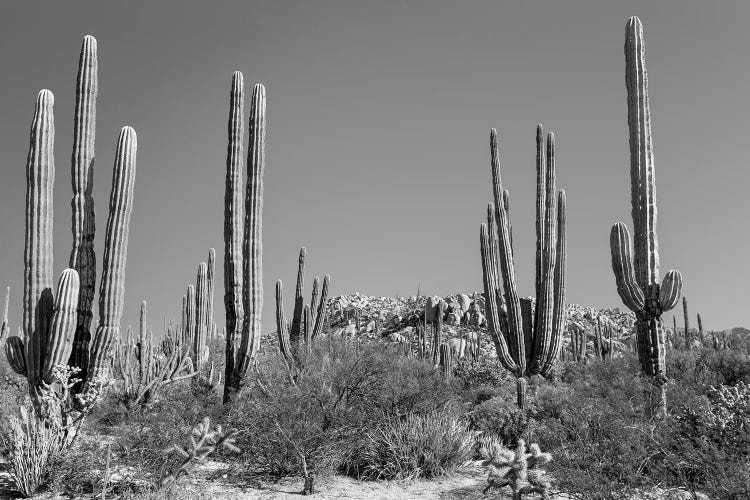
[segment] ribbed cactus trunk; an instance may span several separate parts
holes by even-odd
[[[126,125],[120,132],[116,150],[108,217],[105,236],[105,246],[103,258],[103,270],[99,293],[99,320],[91,348],[84,392],[93,384],[99,384],[108,377],[113,346],[119,334],[124,301],[126,261],[130,222],[133,205],[133,193],[136,171],[137,138],[134,130]]]
[[[306,248],[302,247],[299,253],[298,270],[293,315],[290,336],[291,342],[295,345],[299,345],[302,339],[302,317],[304,306],[304,271],[306,255]]]
[[[207,329],[208,307],[208,268],[206,263],[201,262],[198,269],[196,284],[195,307],[195,322],[193,342],[192,346],[194,370],[199,373],[207,356],[206,355],[207,344],[206,340],[208,331]]]
[[[313,341],[321,334],[327,317],[328,310],[327,306],[330,282],[330,275],[326,274],[324,277],[319,302],[317,308],[317,312],[315,316],[314,329],[311,337]]]
[[[69,364],[81,368],[78,377],[85,378],[86,374],[91,336],[92,308],[96,283],[96,259],[94,247],[95,227],[95,218],[93,192],[93,184],[95,149],[96,101],[98,90],[98,72],[97,43],[94,37],[86,36],[83,40],[79,61],[79,68],[77,77],[73,148],[71,169],[73,190],[72,209],[72,221],[73,245],[70,257],[69,267],[75,269],[80,275],[80,288],[77,325],[73,349]]]
[[[290,342],[286,318],[284,313],[282,281],[277,279],[276,286],[276,317],[277,333],[279,344],[279,350],[291,374],[296,364],[295,358],[293,354]]]
[[[480,227],[480,245],[482,260],[486,315],[489,329],[501,364],[516,376],[519,406],[525,405],[526,377],[535,375],[548,376],[559,355],[562,344],[562,333],[565,327],[566,203],[564,191],[560,190],[556,198],[554,134],[548,134],[545,156],[543,131],[540,124],[537,128],[537,214],[536,305],[533,309],[530,300],[519,298],[516,288],[509,211],[509,194],[502,188],[497,133],[493,128],[490,135],[491,162],[494,203],[489,205],[488,222]],[[498,273],[502,278],[504,298],[501,294]]]
[[[239,273],[241,286],[232,292],[228,292],[225,278],[225,303],[228,307],[227,318],[232,314],[228,310],[233,309],[234,333],[227,341],[226,373],[223,399],[227,403],[242,385],[249,367],[260,347],[261,327],[261,316],[263,305],[262,255],[263,176],[265,165],[265,119],[266,99],[264,85],[256,84],[253,90],[250,108],[249,141],[247,161],[247,184],[245,194],[244,227],[240,230],[236,207],[231,205],[236,201],[235,196],[243,177],[236,164],[237,140],[235,125],[241,127],[242,75],[235,71],[232,87],[229,133],[229,151],[227,163],[227,189],[225,197],[225,248],[229,260],[237,264],[239,257],[232,247],[236,233],[245,232],[240,236],[242,243],[241,255],[242,265],[240,270],[228,269],[233,273]],[[237,328],[237,308],[236,301],[241,298],[242,305],[241,332],[239,347],[235,347]],[[234,278],[230,278],[230,286],[234,286]]]
[[[701,316],[698,312],[697,316],[698,328],[699,337],[702,344],[704,341],[704,334],[702,320]]]
[[[647,76],[642,24],[636,16],[627,21],[625,42],[626,74],[630,152],[631,195],[632,215],[634,227],[634,245],[631,252],[629,232],[623,222],[613,225],[610,237],[613,270],[616,278],[618,292],[625,305],[636,313],[636,342],[641,369],[648,375],[652,376],[659,394],[659,406],[655,414],[662,416],[666,415],[666,397],[665,336],[661,315],[676,305],[681,292],[682,280],[680,273],[673,270],[668,272],[660,286],[659,281],[659,258],[656,225],[657,217],[653,155]]]
[[[684,328],[686,345],[688,349],[692,349],[692,335],[690,332],[688,306],[687,299],[684,295],[682,298],[683,311],[684,321]]]
[[[214,316],[214,301],[215,257],[215,249],[210,247],[207,264],[207,307],[206,326],[209,332],[211,332],[215,329]]]
[[[3,312],[2,319],[2,324],[0,327],[0,339],[5,338],[9,336],[10,329],[8,317],[8,312],[10,296],[10,287],[6,287],[6,292],[4,300]]]
[[[243,194],[242,188],[243,176],[242,168],[244,132],[244,86],[242,73],[236,70],[232,77],[230,96],[230,107],[228,127],[228,147],[226,169],[224,220],[224,295],[226,330],[225,373],[224,403],[228,402],[233,389],[232,384],[239,388],[239,378],[234,376],[237,343],[242,334],[242,329],[244,314],[243,289]]]

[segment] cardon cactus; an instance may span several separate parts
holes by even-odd
[[[77,371],[83,382],[72,387],[74,396],[100,386],[107,374],[113,343],[118,336],[124,292],[124,277],[129,223],[132,205],[135,174],[136,136],[132,128],[124,127],[118,140],[105,241],[102,277],[99,296],[99,325],[89,348],[91,309],[95,279],[93,200],[92,196],[96,83],[96,40],[88,35],[83,41],[79,68],[74,126],[74,150],[72,158],[73,196],[73,226],[74,242],[69,269],[63,272],[56,296],[52,295],[53,254],[52,227],[53,223],[54,139],[53,94],[45,89],[39,93],[31,129],[31,138],[27,164],[26,228],[24,259],[24,299],[23,340],[15,335],[7,339],[6,352],[14,370],[27,376],[31,397],[37,409],[42,409],[45,384],[52,382],[52,370],[55,366],[69,364]],[[79,410],[88,398],[74,398],[73,403]]]
[[[565,328],[566,205],[565,191],[555,192],[555,157],[554,134],[548,134],[545,157],[542,125],[537,126],[537,212],[536,307],[534,312],[530,300],[519,298],[516,286],[509,217],[509,195],[503,190],[500,172],[497,133],[495,129],[491,130],[490,141],[494,204],[488,207],[488,224],[481,224],[480,239],[486,312],[489,330],[500,360],[504,367],[517,377],[518,407],[525,407],[526,378],[533,375],[548,376],[562,346],[562,333]],[[502,279],[504,294],[500,290],[498,271]]]
[[[6,287],[6,292],[4,302],[2,319],[2,323],[0,326],[0,339],[5,338],[9,335],[10,329],[8,318],[8,311],[10,296],[10,287]]]
[[[306,248],[302,247],[299,254],[299,261],[295,294],[294,316],[289,330],[283,308],[283,289],[281,280],[277,280],[276,287],[276,317],[277,333],[279,341],[279,349],[291,372],[299,364],[298,349],[304,342],[305,348],[309,351],[313,341],[321,334],[327,315],[327,306],[330,281],[330,275],[326,274],[318,297],[318,278],[314,280],[313,291],[310,304],[304,304],[304,269],[306,253]],[[292,337],[291,331],[294,331],[295,325],[300,329],[296,339]]]
[[[689,318],[687,298],[683,295],[682,300],[684,323],[684,327],[686,347],[690,350],[692,347],[692,337],[690,333]]]
[[[256,84],[253,90],[250,109],[249,141],[247,161],[247,182],[244,204],[244,219],[242,197],[242,154],[244,106],[243,75],[238,71],[233,74],[230,95],[230,110],[228,130],[229,140],[226,173],[224,239],[225,245],[225,270],[226,348],[224,402],[229,402],[242,385],[251,362],[260,348],[261,316],[263,306],[262,253],[263,176],[265,165],[265,113],[266,105],[265,88],[260,84]]]
[[[627,21],[625,42],[626,76],[630,153],[631,194],[632,214],[634,229],[634,244],[631,252],[630,237],[626,224],[618,223],[612,227],[610,238],[612,261],[618,292],[625,305],[636,314],[636,343],[639,360],[642,370],[653,378],[660,391],[660,407],[658,414],[666,414],[666,400],[665,333],[661,316],[677,304],[682,289],[682,278],[679,272],[674,270],[669,271],[660,286],[659,281],[659,258],[656,228],[657,212],[656,204],[653,153],[643,30],[640,20],[635,16]]]

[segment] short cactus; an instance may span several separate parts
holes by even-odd
[[[479,453],[485,461],[484,465],[490,467],[487,486],[484,491],[486,494],[489,490],[509,486],[512,492],[514,500],[521,500],[524,494],[540,493],[543,498],[549,498],[551,479],[547,473],[538,467],[552,461],[552,456],[548,453],[542,453],[537,444],[531,444],[527,453],[524,439],[519,439],[515,451],[505,448],[495,439],[484,439]]]

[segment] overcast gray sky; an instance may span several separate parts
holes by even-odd
[[[128,256],[124,325],[136,324],[140,299],[148,299],[156,332],[161,331],[162,316],[179,317],[182,294],[212,245],[217,251],[216,317],[223,325],[223,204],[229,87],[233,70],[244,72],[247,100],[256,81],[267,87],[267,155],[264,218],[265,331],[273,331],[273,283],[280,277],[291,294],[300,245],[308,247],[308,293],[313,275],[332,274],[332,294],[414,295],[420,282],[423,294],[444,294],[482,289],[478,231],[491,195],[488,137],[491,126],[500,131],[502,174],[511,194],[518,290],[525,295],[533,293],[535,127],[538,122],[556,133],[558,184],[568,192],[568,301],[593,306],[622,306],[616,292],[608,245],[610,225],[621,220],[630,225],[629,163],[623,45],[626,18],[636,14],[644,22],[653,126],[662,271],[680,269],[692,314],[701,312],[707,330],[747,325],[749,266],[747,117],[750,112],[750,29],[750,2],[693,0],[604,2],[600,0],[572,1],[220,1],[3,2],[0,18],[0,161],[0,284],[13,286],[11,317],[15,330],[21,315],[26,154],[35,98],[42,87],[56,95],[55,275],[67,265],[71,245],[70,170],[75,81],[81,38],[92,33],[99,46],[99,89],[96,148],[97,259],[101,260],[115,143],[120,127],[131,124],[138,133],[137,177]]]

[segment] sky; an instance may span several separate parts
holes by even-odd
[[[124,325],[137,325],[140,300],[147,300],[155,333],[161,332],[163,317],[179,318],[182,296],[212,246],[217,252],[216,320],[223,326],[223,209],[230,83],[233,70],[244,72],[247,113],[253,83],[262,82],[267,88],[266,162],[263,224],[264,332],[274,332],[274,282],[280,278],[288,295],[293,293],[299,247],[307,247],[307,295],[314,275],[331,274],[331,295],[358,292],[377,296],[443,295],[482,289],[479,232],[491,195],[489,129],[499,129],[502,179],[510,191],[518,293],[534,294],[535,134],[537,122],[556,134],[557,186],[566,190],[568,210],[567,302],[600,307],[624,307],[616,292],[609,251],[610,225],[621,220],[631,228],[628,137],[623,43],[626,19],[637,14],[644,24],[655,159],[661,268],[681,270],[692,317],[699,312],[708,331],[749,325],[750,282],[747,120],[750,110],[750,2],[683,0],[604,2],[600,0],[384,1],[346,0],[55,2],[3,1],[0,18],[0,170],[0,285],[12,288],[10,320],[15,330],[21,319],[26,157],[36,94],[44,87],[55,92],[56,156],[54,248],[56,277],[67,265],[72,242],[70,165],[77,65],[82,37],[89,33],[98,39],[99,71],[94,192],[97,214],[96,253],[100,266],[116,139],[122,125],[133,125],[138,135],[137,174],[127,262]]]

